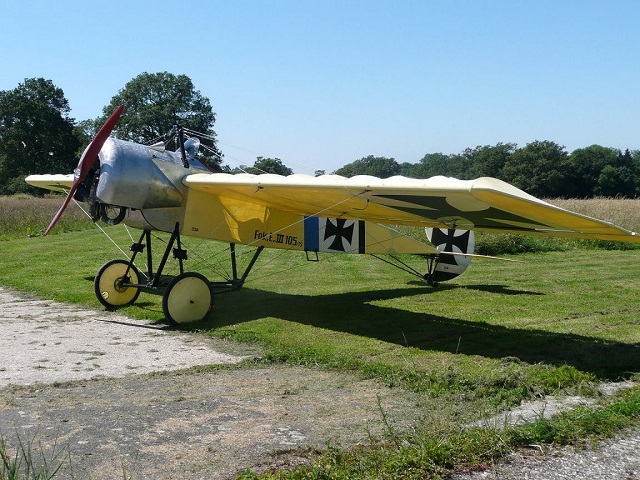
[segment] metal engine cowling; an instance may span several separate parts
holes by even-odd
[[[169,152],[161,152],[146,146],[112,138],[108,138],[99,154],[100,170],[96,192],[96,198],[100,203],[137,209],[180,207],[183,201],[183,194],[180,190],[181,184],[177,185],[168,177],[180,178],[187,172],[177,158]]]

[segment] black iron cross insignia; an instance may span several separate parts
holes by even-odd
[[[345,247],[342,239],[345,239],[349,244],[353,244],[354,226],[353,221],[344,219],[327,219],[325,228],[324,241],[327,241],[330,237],[334,236],[334,239],[328,249],[339,251],[345,251]],[[347,221],[351,222],[350,226],[344,227]],[[332,223],[335,220],[336,224]]]

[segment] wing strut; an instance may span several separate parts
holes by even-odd
[[[130,269],[135,267],[136,256],[146,250],[146,264],[147,272],[145,276],[148,281],[144,284],[131,284],[126,286],[140,288],[151,293],[163,293],[164,289],[163,282],[163,272],[170,255],[173,253],[173,258],[178,259],[180,275],[184,274],[184,261],[188,259],[187,251],[182,248],[180,236],[180,224],[176,223],[175,228],[171,235],[157,269],[154,272],[152,248],[152,236],[149,230],[143,231],[138,242],[132,244],[130,249],[133,253],[131,259],[127,262]],[[251,260],[240,277],[238,273],[236,247],[235,243],[230,243],[232,277],[224,281],[209,282],[217,294],[240,289],[244,284],[264,248],[262,245],[256,249]]]
[[[238,276],[237,267],[236,243],[230,243],[230,251],[232,271],[232,278],[225,281],[217,282],[211,282],[211,285],[220,289],[216,293],[223,293],[240,289],[244,284],[253,267],[264,249],[264,246],[259,246],[255,251],[251,260],[240,277]]]
[[[184,137],[184,131],[182,126],[178,126],[178,137],[180,150],[181,154],[181,158],[183,163],[184,168],[189,168],[189,163],[186,155]]]
[[[436,266],[439,255],[434,255],[430,254],[425,256],[427,260],[427,273],[423,274],[398,258],[396,255],[388,255],[393,261],[384,258],[375,254],[369,254],[373,257],[379,260],[425,281],[428,285],[433,286],[437,285],[433,278],[433,274]]]
[[[154,294],[162,295],[162,306],[165,317],[170,323],[186,324],[205,319],[209,316],[214,303],[214,293],[221,293],[241,289],[264,247],[258,247],[242,276],[238,276],[235,243],[230,244],[232,271],[232,278],[222,282],[211,282],[202,274],[195,272],[185,272],[183,262],[187,260],[187,251],[182,248],[180,236],[180,223],[176,223],[158,266],[154,273],[151,230],[144,230],[137,242],[132,244],[130,248],[133,254],[129,260],[116,259],[106,263],[98,272],[94,280],[94,287],[97,298],[107,309],[115,309],[133,304],[141,291]],[[178,260],[180,273],[175,276],[162,275],[171,253]],[[146,251],[147,274],[140,272],[135,264],[136,257]]]

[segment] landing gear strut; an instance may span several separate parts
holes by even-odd
[[[152,242],[151,232],[147,230],[143,231],[138,242],[132,244],[130,248],[133,254],[130,260],[112,260],[101,267],[94,280],[95,293],[99,301],[108,309],[116,309],[134,303],[141,291],[154,294],[162,295],[162,308],[166,319],[172,323],[185,324],[196,322],[205,319],[209,314],[214,303],[214,289],[219,293],[240,289],[245,281],[263,249],[259,247],[242,275],[238,277],[235,244],[230,245],[232,272],[232,278],[221,282],[210,282],[203,274],[184,271],[184,262],[187,258],[187,252],[181,245],[179,223],[177,223],[163,254],[160,264],[155,272],[153,267]],[[162,275],[171,252],[179,264],[179,275],[168,279]],[[146,247],[146,273],[141,273],[134,264],[137,256],[145,251]],[[146,278],[146,282],[141,279]]]
[[[427,268],[427,272],[423,276],[424,281],[430,286],[437,287],[438,283],[435,279],[435,270],[438,264],[439,255],[426,255]]]
[[[373,257],[410,274],[422,280],[430,286],[435,287],[439,284],[436,278],[436,269],[440,256],[440,255],[429,254],[425,256],[427,264],[427,272],[423,274],[405,262],[395,255],[389,255],[390,260],[379,256],[375,254],[369,254]]]

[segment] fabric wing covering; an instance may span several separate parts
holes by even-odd
[[[368,176],[343,177],[335,175],[312,176],[295,174],[286,177],[278,175],[222,174],[197,174],[186,176],[183,180],[184,186],[210,195],[231,198],[301,215],[355,219],[390,224],[466,229],[474,230],[633,242],[640,241],[640,235],[606,222],[560,208],[538,199],[511,185],[495,178],[484,177],[473,180],[461,180],[440,176],[423,179],[414,179],[398,176],[384,179]]]

